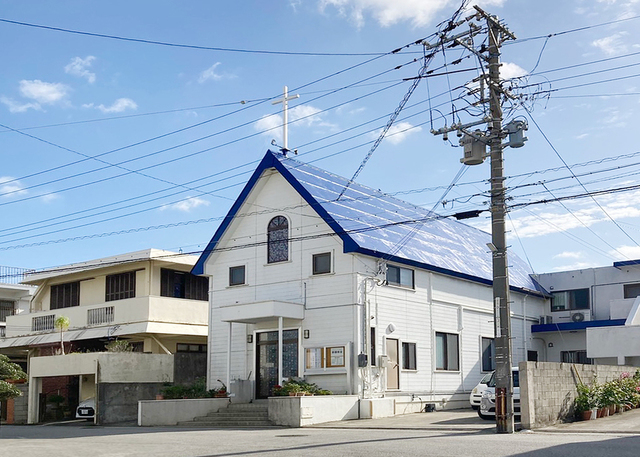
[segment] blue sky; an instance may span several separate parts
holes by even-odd
[[[437,24],[451,16],[460,2],[436,0],[316,0],[217,2],[122,1],[96,2],[1,1],[1,19],[95,34],[192,46],[166,46],[0,22],[0,39],[3,43],[3,77],[0,82],[0,130],[3,164],[0,174],[0,266],[44,268],[154,247],[191,253],[203,249],[272,140],[282,143],[280,106],[272,104],[286,86],[301,97],[290,102],[289,146],[299,150],[299,159],[344,176],[352,176],[403,97],[420,67],[421,45],[404,46],[434,34]],[[505,173],[510,196],[509,243],[513,252],[528,259],[536,272],[596,266],[640,257],[640,191],[635,189],[640,158],[633,134],[639,106],[640,4],[636,1],[541,1],[493,0],[479,3],[488,11],[499,16],[519,39],[504,45],[502,75],[511,78],[522,103],[506,111],[507,119],[527,119],[529,140],[523,148],[505,150]],[[487,207],[489,163],[468,168],[441,202],[444,190],[461,170],[461,148],[430,133],[431,126],[441,128],[454,110],[462,121],[476,120],[474,110],[462,101],[465,83],[477,75],[477,61],[464,57],[458,48],[436,56],[431,67],[444,74],[420,83],[387,136],[358,177],[359,182],[444,214]],[[488,211],[468,223],[489,231]],[[539,203],[596,191],[594,197]]]

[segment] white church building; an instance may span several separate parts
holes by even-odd
[[[492,284],[492,256],[486,244],[492,240],[489,234],[372,189],[270,150],[263,158],[191,272],[210,277],[210,299],[208,357],[208,380],[213,388],[219,379],[234,389],[250,386],[250,399],[270,397],[273,387],[289,377],[301,377],[337,394],[354,394],[364,398],[414,394],[424,400],[468,406],[468,394],[484,374],[495,368]],[[532,338],[531,327],[549,306],[548,297],[531,279],[528,265],[514,255],[508,257],[511,293],[513,363],[538,359],[545,349],[540,339]]]

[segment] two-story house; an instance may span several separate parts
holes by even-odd
[[[548,307],[540,317],[538,325],[532,327],[533,336],[542,343],[545,349],[547,361],[589,364],[626,365],[640,366],[640,260],[614,262],[612,266],[557,272],[535,275],[535,279],[552,297]]]
[[[292,376],[302,377],[336,393],[356,394],[365,397],[418,394],[422,400],[461,406],[468,405],[468,393],[485,373],[495,368],[492,284],[492,254],[487,246],[491,235],[302,162],[268,150],[191,272],[211,277],[209,359],[209,379],[230,381],[232,393],[236,379],[252,382],[252,398],[267,398],[275,385]],[[527,265],[514,255],[509,256],[513,363],[536,358],[545,348],[531,336],[530,327],[545,308],[546,297],[531,279]]]
[[[0,339],[0,352],[23,351],[28,357],[29,393],[29,423],[42,421],[45,411],[39,406],[41,397],[54,393],[62,395],[72,413],[80,401],[94,397],[105,422],[134,419],[137,411],[136,399],[153,399],[164,382],[188,380],[206,374],[206,346],[208,330],[208,280],[189,273],[198,257],[153,249],[64,266],[28,274],[23,281],[38,288],[31,300],[30,312],[6,317],[6,336]],[[109,342],[117,339],[128,341],[133,347],[134,355],[98,355]],[[62,332],[55,328],[56,319],[61,316],[68,317],[69,327]],[[111,407],[117,404],[120,413],[110,415],[107,406],[100,403],[109,399]],[[112,399],[128,398],[125,406]]]

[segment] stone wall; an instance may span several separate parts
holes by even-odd
[[[585,365],[564,363],[542,362],[522,362],[519,365],[520,375],[521,417],[523,429],[532,429],[561,422],[572,421],[574,417],[574,400],[577,394],[576,387],[579,383],[590,384],[596,379],[600,384],[619,377],[622,373],[627,372],[634,374],[638,368],[630,366],[598,365]]]
[[[98,399],[96,424],[108,424],[132,421],[137,421],[138,417],[138,402],[141,400],[153,400],[163,387],[163,383],[100,383],[98,386]]]

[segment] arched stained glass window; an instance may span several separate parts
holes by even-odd
[[[276,216],[268,223],[268,263],[272,263],[286,261],[288,260],[288,237],[289,233],[288,220],[283,216]]]

